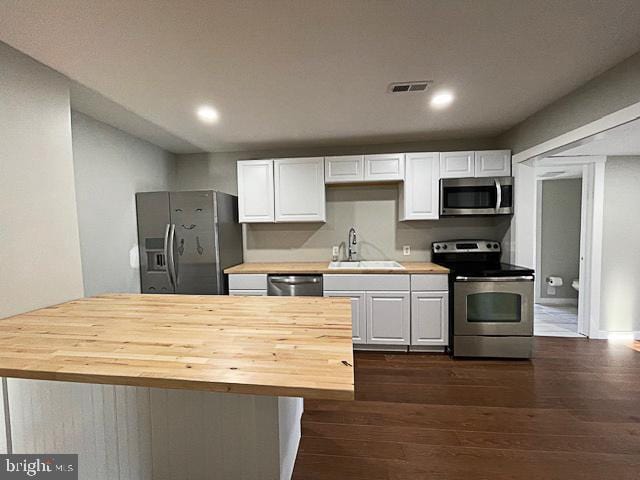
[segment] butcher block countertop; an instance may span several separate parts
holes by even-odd
[[[329,268],[329,262],[278,262],[276,263],[244,263],[225,269],[223,273],[230,274],[449,274],[449,269],[430,262],[399,262],[405,269],[348,269],[346,268],[334,269]]]
[[[335,298],[112,294],[72,301],[0,320],[0,376],[21,378],[198,390],[247,394],[349,400],[354,398],[351,309],[349,300]]]

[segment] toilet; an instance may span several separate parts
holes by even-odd
[[[579,279],[574,279],[571,283],[572,288],[576,290],[577,291],[579,291]]]

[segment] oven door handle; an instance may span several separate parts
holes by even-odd
[[[457,276],[455,277],[455,281],[466,282],[515,282],[534,281],[534,275],[526,275],[524,276],[496,277],[479,277]]]

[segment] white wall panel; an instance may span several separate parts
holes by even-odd
[[[5,427],[7,419],[5,416],[4,401],[4,383],[5,379],[0,378],[0,454],[7,453],[7,440],[6,436],[7,432]]]
[[[9,404],[13,441],[13,450],[17,453],[78,453],[80,478],[96,480],[130,479],[140,480],[151,479],[151,447],[149,405],[149,390],[143,388],[14,379],[8,379]]]

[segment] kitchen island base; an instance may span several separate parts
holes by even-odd
[[[198,479],[291,479],[300,437],[300,420],[303,408],[303,398],[231,394],[184,390],[74,383],[8,378],[7,384],[13,453],[79,453],[79,479],[96,480],[165,480],[181,478]]]

